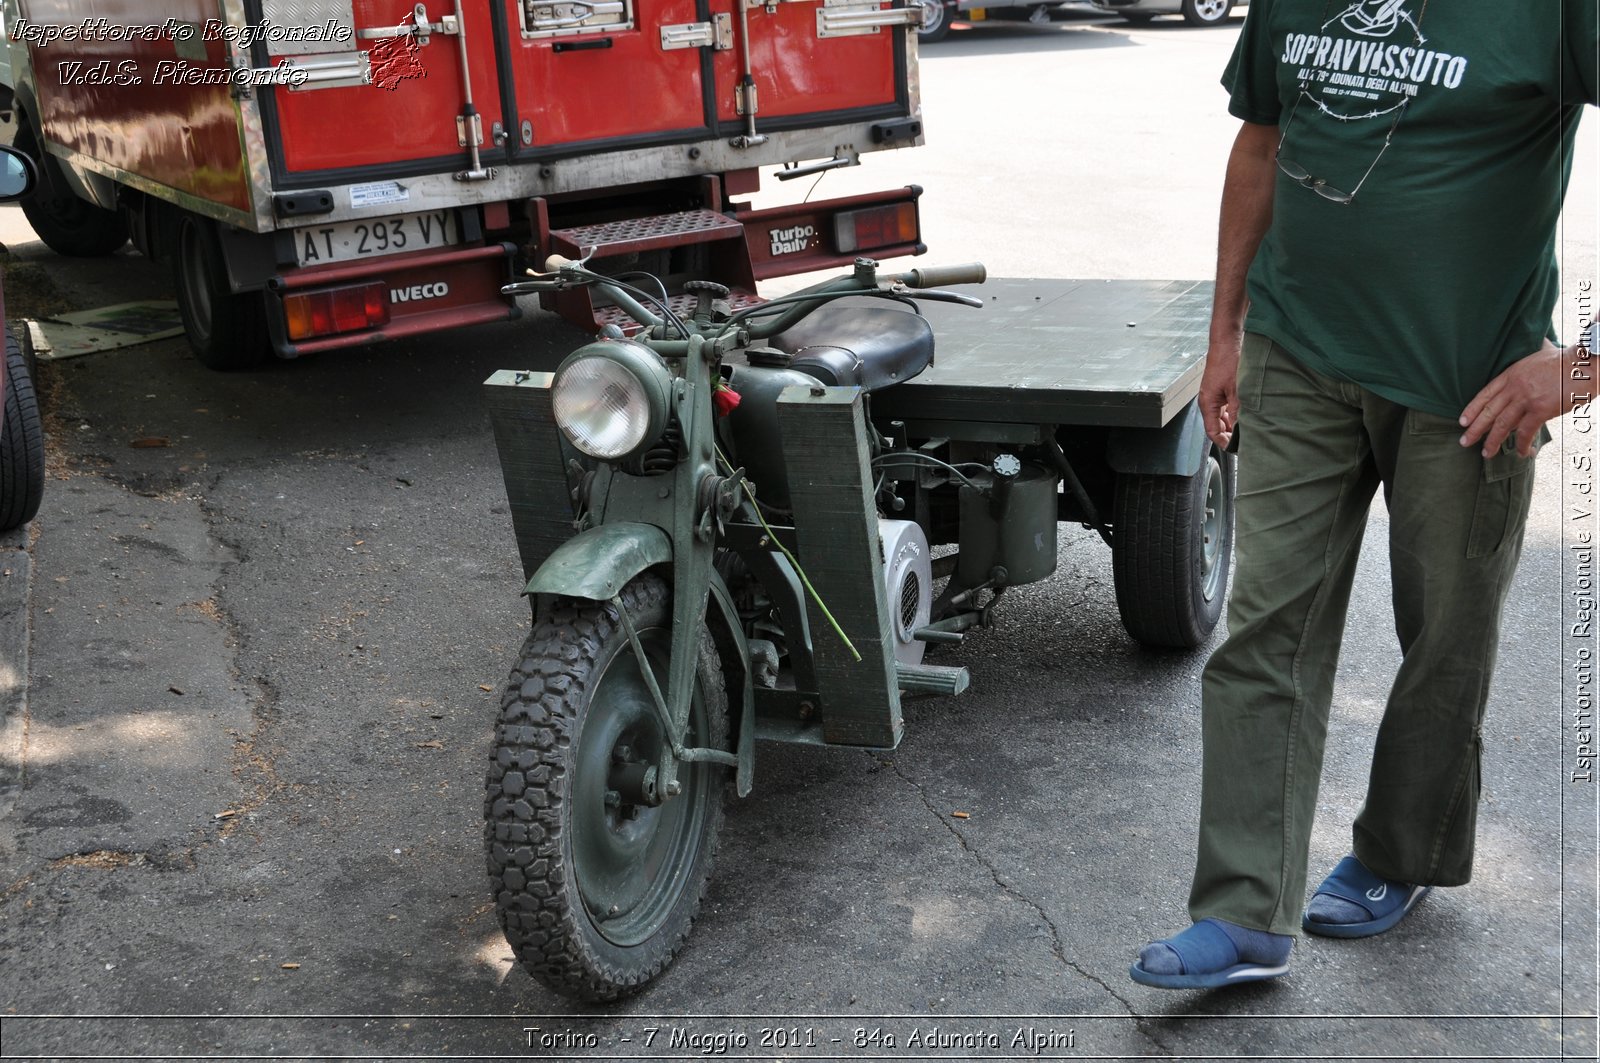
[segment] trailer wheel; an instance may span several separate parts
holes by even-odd
[[[212,221],[183,212],[175,222],[172,258],[177,301],[189,344],[198,361],[212,370],[227,371],[247,369],[263,363],[271,353],[264,312],[264,296],[258,292],[232,293],[226,281],[226,270]]]
[[[121,248],[129,240],[126,224],[118,212],[99,207],[79,197],[73,192],[61,170],[59,161],[42,150],[37,137],[25,116],[20,116],[12,145],[35,160],[41,175],[33,192],[20,201],[24,215],[42,242],[59,254],[74,257],[94,257],[107,255]]]
[[[955,13],[954,6],[945,0],[917,0],[917,5],[921,11],[921,21],[917,30],[918,43],[927,44],[937,43],[948,36]]]
[[[1233,527],[1234,458],[1212,444],[1194,476],[1125,475],[1118,478],[1113,509],[1113,570],[1117,601],[1123,624],[1131,636],[1148,646],[1191,649],[1207,641],[1221,616],[1230,568]]]
[[[557,993],[593,1001],[612,1001],[641,990],[671,963],[691,929],[709,880],[721,818],[726,769],[706,762],[680,765],[681,793],[652,805],[644,796],[667,739],[614,604],[559,598],[530,634],[508,680],[492,748],[485,803],[488,868],[501,925],[523,967]],[[621,596],[660,684],[665,685],[671,638],[671,595],[665,583],[652,575],[632,580]],[[721,669],[708,634],[702,636],[687,746],[726,748],[727,702]]]
[[[41,503],[45,477],[44,460],[44,439],[36,394],[21,346],[14,335],[6,329],[4,370],[6,374],[3,419],[0,423],[0,531],[8,531],[26,524],[35,516]]]

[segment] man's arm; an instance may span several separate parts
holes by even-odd
[[[1248,301],[1245,282],[1249,266],[1270,223],[1276,174],[1275,152],[1278,135],[1277,126],[1244,122],[1235,140],[1227,165],[1220,219],[1215,293],[1207,356],[1198,399],[1207,435],[1222,448],[1229,445],[1238,416],[1237,370]]]

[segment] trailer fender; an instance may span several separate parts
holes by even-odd
[[[1197,400],[1192,400],[1179,414],[1159,429],[1115,428],[1108,433],[1106,448],[1107,463],[1117,472],[1123,474],[1193,476],[1200,468],[1208,442]]]
[[[666,532],[656,526],[637,522],[620,522],[600,526],[584,532],[556,548],[529,580],[524,591],[526,595],[549,594],[603,601],[613,599],[627,582],[651,566],[668,562],[672,557],[672,543]]]

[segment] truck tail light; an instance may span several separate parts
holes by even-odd
[[[864,249],[874,249],[914,243],[918,240],[917,208],[914,202],[902,202],[839,213],[834,218],[835,241],[839,254],[849,254]]]
[[[298,292],[288,296],[283,300],[289,340],[296,341],[383,326],[389,322],[390,316],[384,282],[374,282]]]

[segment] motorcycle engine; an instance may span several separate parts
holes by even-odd
[[[916,522],[879,518],[880,551],[884,562],[885,594],[896,660],[908,664],[919,664],[927,644],[913,638],[915,631],[929,623],[933,598],[932,585],[931,554],[925,533]]]

